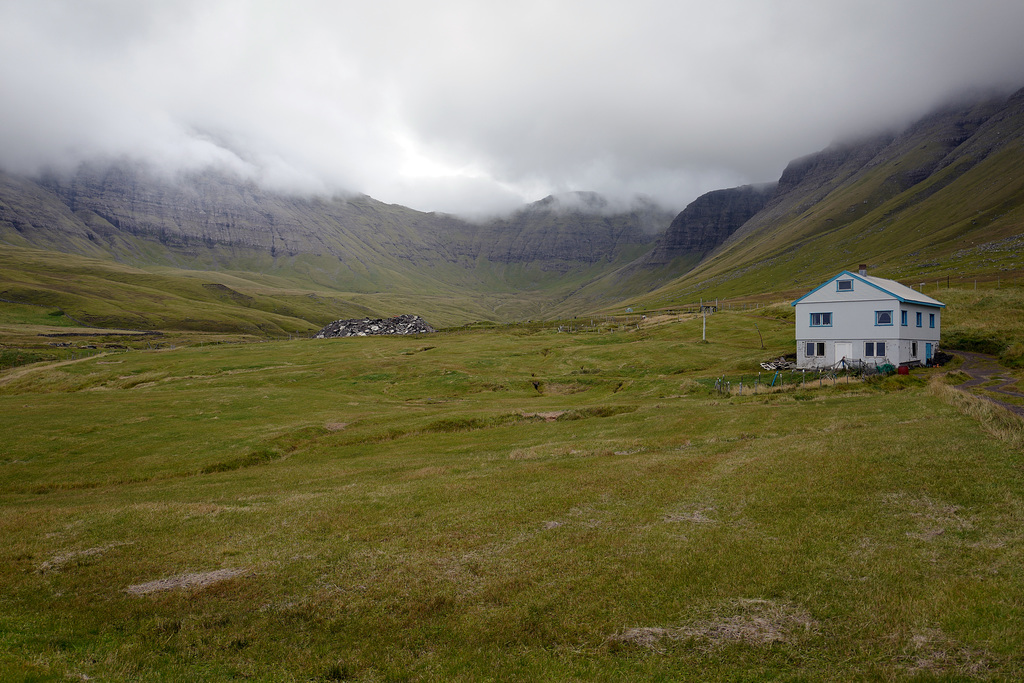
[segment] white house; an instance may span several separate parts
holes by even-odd
[[[939,347],[942,303],[895,281],[866,275],[866,265],[861,265],[857,274],[843,271],[792,303],[796,311],[797,366],[803,368],[823,368],[843,365],[920,364],[929,362]]]

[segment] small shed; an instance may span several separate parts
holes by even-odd
[[[793,302],[796,312],[797,366],[801,368],[823,368],[889,364],[898,365],[929,364],[939,347],[942,303],[895,281],[867,275],[867,265],[861,265],[858,273],[843,271]]]

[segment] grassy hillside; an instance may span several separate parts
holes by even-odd
[[[717,396],[698,380],[754,369],[759,360],[791,350],[793,330],[787,321],[731,311],[710,318],[706,345],[697,319],[682,317],[570,335],[543,324],[403,338],[325,340],[137,351],[0,372],[0,532],[7,541],[0,550],[0,667],[10,679],[111,679],[478,680],[496,676],[518,680],[1018,678],[1024,674],[1024,559],[1021,541],[1021,422],[994,417],[985,405],[953,401],[937,370],[874,382]]]
[[[863,143],[868,154],[816,175],[811,161],[791,165],[807,176],[794,179],[785,196],[743,228],[713,256],[674,281],[637,300],[640,305],[655,307],[704,298],[747,296],[782,290],[805,291],[843,269],[855,269],[859,263],[868,263],[873,274],[911,283],[949,278],[964,283],[975,280],[1019,280],[1024,272],[1024,115],[1019,95],[1007,104],[1003,113],[993,116],[991,103],[923,120],[889,143]],[[817,165],[840,164],[846,151],[824,150]]]
[[[104,260],[17,247],[6,247],[0,254],[0,300],[0,317],[5,306],[31,304],[66,314],[60,321],[53,315],[46,322],[108,328],[229,333],[262,337],[307,336],[331,320],[368,316],[381,317],[417,312],[436,326],[459,325],[478,320],[506,321],[557,317],[557,303],[590,278],[599,266],[555,274],[521,265],[502,267],[501,279],[532,283],[535,288],[512,292],[497,286],[490,292],[452,286],[430,288],[392,283],[378,292],[343,292],[327,289],[310,289],[309,280],[301,287],[302,278],[260,273],[256,263],[253,271],[205,271],[158,268],[141,269]]]
[[[385,314],[392,301],[424,300],[414,311],[430,317],[436,305],[443,324],[476,319],[509,320],[552,316],[552,308],[588,282],[639,257],[652,247],[655,232],[668,224],[672,215],[648,202],[614,213],[598,195],[550,197],[503,219],[474,223],[443,214],[423,213],[363,196],[309,197],[277,194],[240,179],[209,172],[168,179],[138,166],[83,166],[71,177],[24,178],[0,173],[0,243],[13,248],[35,248],[112,262],[166,275],[195,271],[200,278],[219,280],[204,273],[225,273],[278,288],[342,293],[346,299],[361,298],[367,307]]]
[[[483,320],[505,322],[640,310],[673,308],[703,299],[772,298],[778,292],[802,293],[843,269],[867,262],[872,273],[911,284],[949,279],[951,283],[1019,281],[1024,269],[1024,94],[948,106],[903,130],[834,146],[790,163],[762,209],[732,233],[734,204],[712,200],[733,190],[709,193],[679,215],[690,216],[654,247],[654,234],[668,225],[668,213],[644,202],[614,213],[600,196],[582,193],[547,198],[507,217],[478,224],[358,197],[299,197],[274,194],[234,178],[206,172],[170,181],[134,167],[84,167],[73,177],[30,180],[0,173],[0,241],[7,245],[0,287],[35,298],[9,298],[74,309],[92,324],[232,332],[270,336],[293,334],[337,317],[418,313],[439,327]],[[73,253],[63,274],[60,256],[28,256],[28,247]],[[106,266],[80,257],[113,260]],[[732,235],[707,258],[726,232]],[[204,285],[223,285],[226,289],[203,291]],[[61,265],[48,274],[44,262]]]
[[[361,315],[367,310],[338,298],[329,300],[279,288],[267,288],[262,292],[252,283],[224,274],[149,272],[105,261],[27,249],[7,248],[0,255],[0,297],[8,302],[35,304],[59,310],[79,325],[113,328],[243,332],[267,336],[308,333],[316,329],[316,321],[329,322],[334,311],[349,311]]]

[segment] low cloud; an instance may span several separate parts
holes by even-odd
[[[965,89],[1024,86],[1024,5],[1017,0],[940,3],[922,0],[661,2],[656,0],[551,2],[532,0],[501,6],[464,0],[351,4],[309,0],[282,5],[220,0],[139,3],[132,0],[38,1],[0,3],[0,86],[5,95],[4,125],[0,127],[0,167],[19,172],[72,168],[83,160],[140,159],[172,172],[218,166],[278,189],[303,192],[360,192],[420,209],[477,214],[503,210],[557,191],[592,190],[621,198],[644,193],[677,210],[708,189],[776,179],[788,161],[841,138],[904,124]]]

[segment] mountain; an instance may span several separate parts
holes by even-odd
[[[765,207],[776,191],[777,184],[754,185],[713,191],[700,196],[675,217],[664,234],[657,241],[655,247],[643,260],[647,265],[655,267],[668,265],[675,259],[701,257],[719,246],[739,228]]]
[[[637,299],[639,305],[658,306],[710,296],[746,296],[809,287],[840,270],[868,262],[876,274],[915,283],[923,279],[989,277],[1024,270],[1024,93],[1024,89],[1009,96],[992,96],[949,104],[898,132],[887,132],[838,144],[790,162],[766,203],[698,264],[683,264],[672,281]],[[647,259],[660,253],[660,242]]]
[[[172,178],[134,164],[85,165],[72,175],[29,178],[0,173],[0,243],[75,254],[145,269],[172,268],[197,272],[229,273],[261,283],[345,293],[384,316],[400,303],[425,316],[441,306],[448,310],[435,314],[435,323],[482,318],[502,320],[543,316],[579,286],[647,252],[673,215],[642,199],[627,207],[615,207],[596,194],[578,193],[548,197],[504,218],[477,223],[448,215],[422,212],[360,196],[304,197],[266,191],[255,184],[211,171]],[[452,300],[466,304],[461,315],[451,309]]]
[[[483,320],[540,319],[634,306],[659,308],[711,297],[747,296],[805,289],[840,270],[868,262],[874,274],[915,283],[932,278],[1002,277],[1024,269],[1024,90],[1009,96],[978,97],[950,104],[905,127],[839,143],[792,161],[775,183],[718,190],[702,195],[674,216],[642,198],[627,206],[615,205],[597,194],[581,192],[550,196],[503,217],[479,222],[382,203],[366,196],[304,197],[270,192],[253,183],[211,171],[172,178],[130,163],[84,166],[72,174],[30,178],[0,173],[0,241],[9,252],[0,261],[0,298],[58,306],[87,321],[191,329],[240,325],[255,334],[299,331],[334,318],[418,313],[437,326]],[[135,300],[158,301],[167,293],[174,295],[164,303],[132,308]],[[61,263],[65,277],[53,277],[53,263]]]

